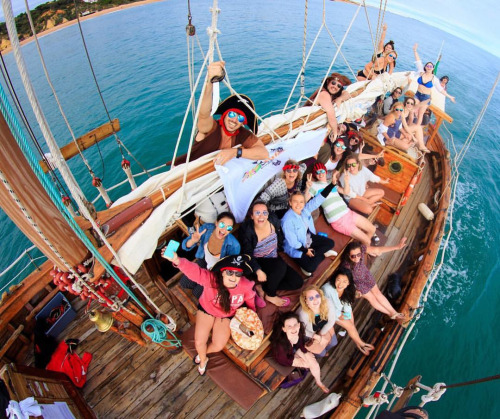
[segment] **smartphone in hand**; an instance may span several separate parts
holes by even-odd
[[[165,256],[168,258],[173,258],[174,254],[178,249],[180,245],[180,243],[174,240],[170,240],[163,254]]]

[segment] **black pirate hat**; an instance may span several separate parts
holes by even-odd
[[[236,270],[242,271],[244,276],[252,275],[253,271],[250,265],[251,256],[244,254],[242,255],[232,255],[222,258],[212,267],[211,271]]]
[[[254,113],[249,108],[249,107],[255,112],[255,107],[253,101],[247,96],[243,94],[240,94],[241,99],[235,95],[230,96],[220,103],[216,111],[215,110],[215,115],[222,115],[230,109],[237,109],[244,113],[247,119],[246,124],[255,135],[257,132],[257,121]]]

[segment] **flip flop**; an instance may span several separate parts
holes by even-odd
[[[257,293],[255,296],[255,303],[258,308],[262,308],[266,307],[267,304],[265,300],[261,298]]]
[[[401,313],[396,313],[393,315],[389,317],[393,320],[401,320],[405,318],[405,315]]]
[[[281,297],[284,301],[283,305],[280,307],[288,307],[290,305],[291,301],[289,297]]]
[[[193,358],[193,363],[197,365],[199,365],[201,361],[199,356],[197,353],[196,357]]]
[[[201,362],[198,366],[198,371],[200,376],[203,376],[205,374],[207,366],[209,359],[208,357],[207,360],[203,368],[201,365]]]

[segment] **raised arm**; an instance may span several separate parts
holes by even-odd
[[[380,40],[378,45],[378,49],[377,53],[383,52],[384,48],[384,45],[387,28],[387,24],[385,23],[384,23]]]
[[[213,128],[215,121],[211,114],[212,105],[213,85],[211,81],[213,77],[223,75],[225,70],[224,69],[225,62],[222,61],[218,62],[214,62],[208,66],[206,83],[204,93],[201,102],[197,126],[198,132],[196,136],[196,141],[202,141]]]
[[[420,59],[419,55],[417,51],[418,45],[416,42],[413,47],[414,54],[415,58],[416,61],[420,61]]]
[[[332,103],[331,99],[331,95],[326,91],[321,91],[318,96],[318,102],[323,109],[327,115],[328,123],[332,130],[332,136],[335,138],[331,138],[332,142],[337,138],[338,134],[338,126],[337,122],[335,109]]]

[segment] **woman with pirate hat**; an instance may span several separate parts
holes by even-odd
[[[250,309],[255,311],[255,298],[254,283],[245,277],[251,274],[250,259],[248,255],[227,256],[219,260],[210,271],[199,267],[196,263],[180,258],[174,253],[172,258],[162,255],[191,280],[203,286],[203,292],[200,298],[196,317],[195,336],[195,346],[198,353],[194,360],[198,367],[199,374],[204,376],[209,359],[207,354],[221,351],[225,346],[230,336],[230,320],[235,314],[237,309],[244,304]],[[210,333],[212,334],[211,342],[208,344]]]
[[[190,161],[194,160],[202,156],[221,149],[214,161],[216,165],[222,165],[233,158],[262,159],[268,159],[268,152],[261,140],[256,137],[257,129],[257,122],[254,111],[254,104],[248,96],[244,95],[237,96],[233,95],[225,99],[218,107],[214,115],[220,115],[218,122],[211,114],[212,105],[213,83],[222,80],[225,74],[224,62],[214,62],[208,66],[208,74],[204,94],[201,101],[197,126],[198,130],[191,150]],[[175,165],[186,162],[186,155],[176,158]],[[242,147],[232,148],[239,145]]]

